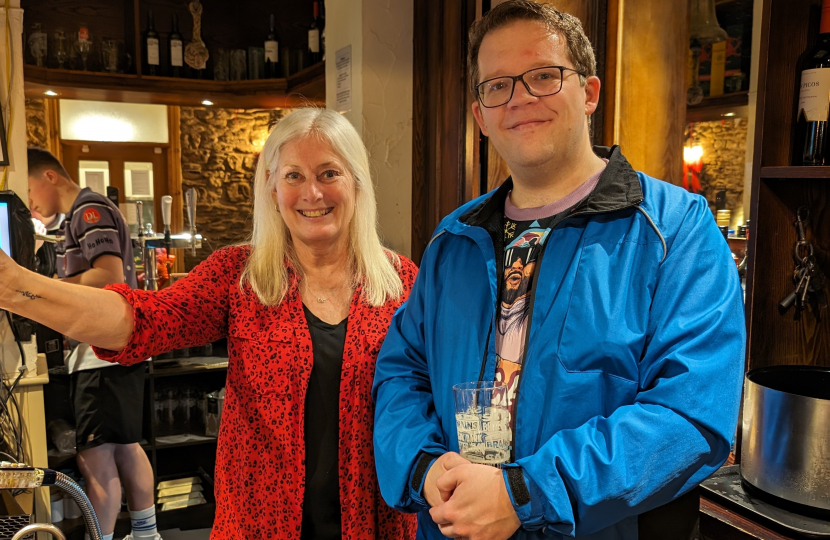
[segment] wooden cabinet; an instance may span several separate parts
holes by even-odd
[[[817,39],[821,3],[817,0],[764,0],[762,25],[751,207],[751,223],[746,298],[746,311],[748,328],[747,369],[784,364],[830,365],[830,310],[819,313],[805,312],[799,320],[793,320],[793,310],[782,316],[778,311],[778,303],[793,290],[792,274],[794,268],[793,249],[797,234],[793,224],[799,206],[809,207],[811,216],[806,236],[814,246],[817,263],[826,274],[830,269],[830,188],[830,167],[805,167],[792,165],[799,162],[794,133],[800,76],[800,58]]]
[[[227,373],[227,355],[223,341],[213,344],[210,358],[197,358],[198,355],[207,353],[191,350],[191,356],[174,362],[153,360],[146,363],[142,448],[146,451],[152,467],[156,484],[160,481],[188,476],[199,476],[203,479],[204,493],[207,504],[162,512],[160,507],[156,507],[158,530],[179,528],[183,530],[212,527],[216,506],[213,491],[217,445],[217,438],[204,436],[204,421],[196,414],[188,425],[184,422],[178,412],[170,425],[165,426],[161,417],[168,409],[159,401],[171,389],[174,402],[182,399],[184,389],[190,389],[192,397],[200,399],[205,392],[216,391],[224,387]],[[71,402],[69,398],[69,375],[50,374],[50,383],[46,388],[46,422],[61,419],[72,424]],[[66,519],[56,524],[66,535],[69,540],[82,539],[84,532],[83,518]],[[77,470],[75,455],[57,454],[50,450],[49,467],[60,470]],[[119,539],[130,532],[130,515],[122,511],[116,524],[115,534]],[[193,433],[187,440],[171,440],[170,435],[179,435],[183,432]]]
[[[149,10],[153,11],[155,28],[159,35],[162,74],[168,62],[167,39],[172,27],[172,16],[176,13],[185,45],[191,41],[193,21],[186,2],[178,0],[88,0],[82,3],[63,0],[22,0],[21,5],[26,14],[24,33],[25,83],[27,97],[41,97],[49,89],[64,98],[198,106],[203,100],[211,100],[215,106],[231,108],[268,108],[291,107],[309,103],[321,104],[325,103],[325,82],[324,63],[310,64],[307,53],[307,29],[312,19],[312,0],[264,2],[223,2],[219,0],[201,0],[203,10],[201,36],[211,55],[200,78],[185,77],[147,76],[143,67],[142,35],[146,29]],[[221,50],[261,48],[269,28],[269,15],[275,14],[275,24],[283,56],[291,67],[286,78],[235,81],[213,80],[214,64]],[[81,71],[79,61],[69,59],[60,70],[54,56],[54,32],[62,28],[67,36],[67,55],[74,54],[71,36],[76,34],[81,24],[87,25],[93,45],[88,62],[89,71]],[[35,65],[27,43],[32,27],[37,22],[48,35],[48,50],[45,64],[42,68]],[[119,64],[119,72],[111,73],[102,71],[101,42],[106,38],[120,43],[122,59]]]

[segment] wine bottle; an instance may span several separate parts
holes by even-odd
[[[312,65],[321,62],[320,43],[319,10],[319,2],[315,1],[313,4],[313,12],[314,16],[308,31],[308,56],[309,64]]]
[[[830,113],[830,45],[830,0],[823,0],[820,31],[817,43],[809,53],[801,75],[798,111],[798,130],[804,142],[795,148],[802,151],[801,165],[829,165],[827,143],[828,113]]]
[[[147,75],[160,75],[160,66],[159,43],[158,34],[154,27],[154,22],[153,11],[148,11],[148,25],[145,34],[144,42],[145,70]]]
[[[174,13],[172,20],[172,30],[169,36],[168,42],[169,60],[170,69],[168,74],[172,77],[182,77],[183,73],[183,40],[182,36],[179,32],[177,14]]]
[[[267,35],[264,43],[265,55],[265,78],[279,78],[281,75],[279,63],[279,45],[277,36],[275,30],[275,23],[274,14],[270,14],[270,30]]]

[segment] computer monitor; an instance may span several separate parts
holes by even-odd
[[[31,219],[31,215],[25,204],[14,191],[0,191],[0,248],[20,265],[30,270],[35,268],[34,246],[35,242],[34,226]]]
[[[11,237],[11,233],[9,203],[6,201],[0,200],[0,247],[9,257],[13,257],[13,249]]]

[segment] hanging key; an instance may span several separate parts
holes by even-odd
[[[811,304],[817,319],[820,315],[820,310],[827,307],[826,282],[826,276],[820,268],[815,260],[812,259],[809,261],[812,278],[809,284],[809,291],[811,298]]]
[[[785,297],[779,304],[779,312],[783,314],[790,309],[797,300],[800,300],[802,293],[802,288],[807,278],[808,268],[805,266],[797,269],[798,277],[793,281],[798,281],[795,290]],[[800,309],[799,305],[796,309]]]

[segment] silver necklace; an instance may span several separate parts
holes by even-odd
[[[309,293],[315,298],[318,303],[325,303],[335,295],[331,293],[328,298],[322,297],[311,291],[307,281],[304,281],[305,289]],[[342,286],[335,290],[335,292],[339,292],[342,288]]]

